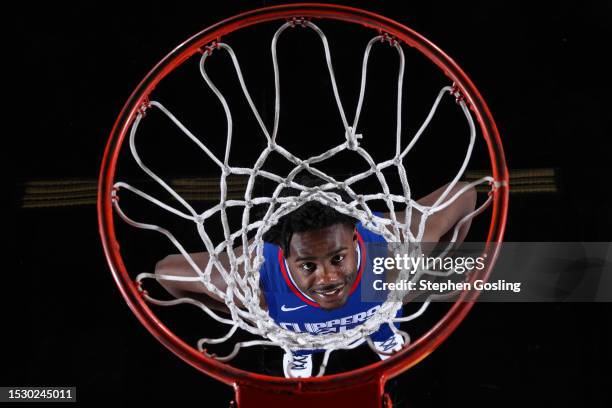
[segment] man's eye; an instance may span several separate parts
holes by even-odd
[[[338,263],[342,262],[345,258],[345,255],[337,255],[333,257],[332,260],[333,263]]]
[[[312,272],[316,269],[316,265],[313,263],[304,263],[306,264],[302,264],[301,269],[307,272]]]

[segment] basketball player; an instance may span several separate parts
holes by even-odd
[[[367,243],[386,243],[383,237],[366,229],[355,219],[317,202],[309,202],[281,218],[277,224],[264,234],[264,262],[260,270],[261,306],[277,324],[289,330],[319,334],[335,332],[351,329],[364,322],[379,309],[383,302],[361,302],[360,288],[363,274],[372,274],[372,262],[367,253]],[[422,242],[432,243],[447,240],[451,237],[456,223],[475,209],[476,193],[473,188],[464,193],[449,206],[428,218]],[[228,312],[224,302],[199,282],[182,282],[158,279],[165,289],[176,297],[189,297],[197,299],[213,309]],[[284,355],[283,370],[286,377],[310,377],[313,369],[312,354],[320,350],[303,350]],[[370,335],[376,349],[384,353],[399,351],[403,345],[403,338],[393,332],[388,324],[382,324],[378,330]],[[192,276],[196,273],[181,254],[168,256],[156,265],[156,275]],[[444,186],[417,201],[421,206],[432,206],[445,190]],[[213,268],[210,281],[222,291],[226,290],[227,284],[219,273]],[[191,254],[195,262],[204,269],[210,257],[207,252]],[[416,235],[421,215],[416,209],[412,214],[413,235]],[[460,229],[456,243],[463,242],[470,225],[468,221]],[[448,200],[466,184],[458,183],[447,195]],[[230,269],[228,256],[224,253],[218,256],[225,268]],[[242,256],[242,247],[235,249],[236,256]],[[397,220],[404,220],[404,214],[397,212]],[[389,355],[379,354],[380,359],[386,359]],[[236,298],[237,306],[244,307]]]

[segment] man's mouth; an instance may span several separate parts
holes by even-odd
[[[326,301],[333,301],[338,300],[343,291],[345,287],[345,283],[340,285],[337,285],[333,287],[329,287],[313,290],[314,293]]]

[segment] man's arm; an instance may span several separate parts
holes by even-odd
[[[228,313],[230,312],[224,301],[216,294],[208,290],[202,282],[198,281],[187,282],[163,279],[160,275],[191,277],[197,276],[197,273],[182,254],[174,254],[166,257],[158,262],[155,267],[155,274],[158,275],[158,282],[171,294],[177,298],[184,297],[189,297],[203,303],[212,309]],[[227,283],[223,278],[215,266],[211,270],[211,283],[223,293],[227,291]],[[206,252],[199,252],[190,254],[196,265],[203,271],[210,260],[210,255]],[[221,253],[218,257],[219,261],[224,268],[229,271],[230,267],[229,256],[225,253]],[[243,255],[243,249],[241,245],[240,247],[234,249],[237,258]],[[238,272],[240,276],[244,276],[244,268],[242,263],[238,268]],[[238,307],[243,308],[245,307],[235,296],[234,301]],[[262,294],[259,305],[265,308],[265,300]],[[249,245],[253,242],[249,240]]]
[[[423,249],[425,254],[432,250],[437,242],[450,241],[457,223],[466,216],[474,211],[476,203],[476,190],[472,187],[463,193],[451,204],[445,208],[429,216],[426,222],[425,229],[421,243],[427,244]],[[448,184],[438,188],[438,189],[417,201],[420,205],[427,206],[432,206],[444,192]],[[413,235],[417,235],[420,221],[422,215],[420,211],[413,209],[412,215],[411,230]],[[455,243],[459,244],[465,239],[471,223],[470,219],[460,227]],[[468,183],[464,182],[458,182],[449,192],[446,197],[440,204],[450,199],[460,190],[465,187]],[[407,304],[422,294],[422,291],[417,290],[409,292],[404,298],[402,303]],[[397,278],[398,270],[390,270],[387,275],[387,282],[394,282]],[[399,222],[404,220],[405,216],[405,212],[397,212],[396,216]],[[390,219],[390,214],[386,213],[385,216]]]
[[[476,190],[472,187],[463,193],[451,204],[445,208],[429,216],[426,222],[424,234],[421,241],[424,243],[433,243],[441,241],[449,241],[452,237],[456,224],[466,216],[475,210],[476,200]],[[417,200],[417,203],[424,206],[432,206],[444,192],[448,185],[446,184],[421,199]],[[411,231],[416,237],[422,215],[420,211],[413,209],[412,214]],[[469,220],[460,227],[457,238],[456,243],[461,243],[465,238],[471,224],[471,220]],[[444,200],[439,204],[442,204],[450,199],[460,190],[468,184],[467,182],[458,182],[449,192]],[[396,216],[398,221],[402,222],[405,217],[404,212],[396,212]],[[388,213],[383,216],[390,219],[390,214]]]

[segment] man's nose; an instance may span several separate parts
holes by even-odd
[[[320,279],[321,284],[336,284],[342,281],[342,274],[340,269],[338,266],[327,264],[322,267]]]

